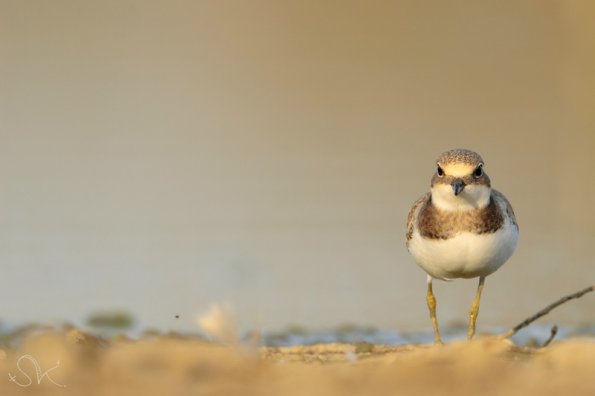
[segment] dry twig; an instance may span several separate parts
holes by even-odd
[[[553,340],[557,334],[558,330],[558,326],[556,325],[554,325],[551,329],[549,338],[546,340],[542,346],[542,348],[543,348],[549,345]]]
[[[594,286],[590,286],[578,292],[563,297],[539,311],[535,314],[529,317],[506,332],[503,335],[504,338],[509,338],[523,328],[526,327],[533,322],[541,317],[546,315],[552,310],[562,304],[570,300],[582,297],[583,295],[588,293],[594,290]]]

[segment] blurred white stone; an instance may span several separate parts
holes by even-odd
[[[234,310],[229,304],[214,304],[203,314],[198,317],[196,321],[199,327],[210,337],[220,342],[230,344],[239,344],[240,340],[239,332],[239,328]]]

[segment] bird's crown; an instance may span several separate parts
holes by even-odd
[[[437,163],[443,166],[455,164],[463,164],[472,166],[476,166],[484,162],[481,156],[475,152],[467,149],[452,149],[441,154],[437,160]]]

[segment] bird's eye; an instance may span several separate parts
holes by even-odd
[[[442,168],[441,168],[439,164],[437,167],[437,173],[439,177],[440,177],[444,176],[444,172]]]
[[[475,169],[474,174],[473,172],[475,178],[481,177],[483,174],[483,170],[482,168],[483,164],[481,164]]]

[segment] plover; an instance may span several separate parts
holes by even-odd
[[[438,158],[436,171],[431,180],[431,190],[415,202],[408,215],[406,239],[407,248],[417,263],[427,274],[427,302],[433,326],[436,343],[442,343],[436,316],[436,300],[432,290],[432,279],[449,280],[460,278],[479,278],[478,288],[469,313],[468,340],[473,337],[485,278],[503,265],[512,255],[517,245],[519,230],[511,205],[503,194],[491,188],[490,180],[484,169],[484,163],[480,155],[472,151],[464,149],[455,149],[443,153]]]

